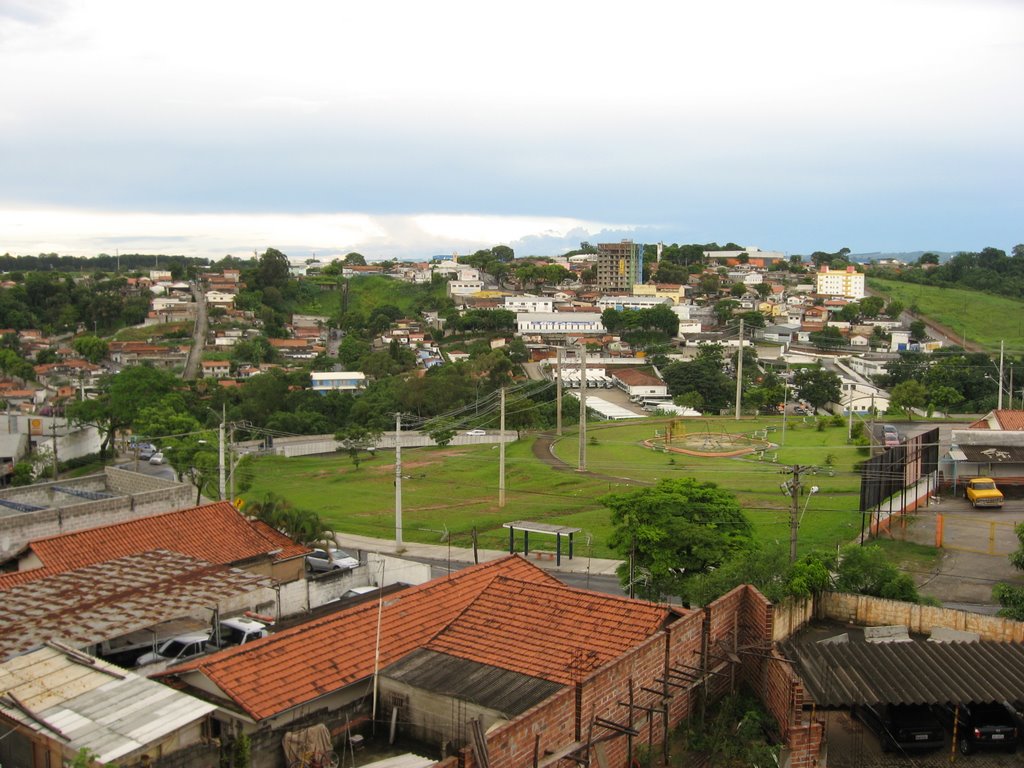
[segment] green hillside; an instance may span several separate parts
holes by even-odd
[[[998,352],[1001,340],[1005,342],[1006,354],[1024,355],[1024,302],[966,289],[942,288],[875,278],[868,278],[868,287],[871,292],[882,295],[888,300],[896,299],[909,308],[916,306],[922,316],[949,329],[953,338],[959,343],[965,336],[968,342],[980,345],[990,353]]]

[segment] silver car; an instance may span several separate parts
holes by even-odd
[[[343,550],[333,548],[329,549],[315,549],[305,557],[305,567],[307,571],[316,572],[323,572],[337,570],[351,570],[359,566],[359,561]]]

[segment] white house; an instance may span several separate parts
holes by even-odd
[[[517,313],[517,333],[521,335],[553,335],[576,334],[591,334],[604,333],[605,329],[599,313],[582,312]]]
[[[207,304],[212,307],[221,307],[229,309],[233,307],[235,296],[229,293],[211,290],[205,293],[205,297]]]
[[[672,305],[672,299],[655,296],[641,295],[618,295],[614,296],[603,296],[597,300],[596,304],[599,310],[612,309],[619,311],[626,309],[649,309],[661,305]]]
[[[466,296],[474,294],[483,290],[484,286],[483,282],[478,279],[476,280],[453,280],[448,282],[447,287],[448,294],[452,296]]]
[[[366,388],[366,375],[361,372],[311,372],[311,383],[313,391],[322,394],[334,391],[341,392],[357,392]]]
[[[504,297],[504,309],[515,312],[542,313],[553,313],[554,298],[540,297],[532,295],[520,295],[518,296],[508,296]]]

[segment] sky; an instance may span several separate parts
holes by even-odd
[[[372,260],[462,254],[499,244],[511,245],[519,256],[560,254],[582,242],[728,242],[798,255],[849,247],[854,253],[1009,248],[1024,240],[1024,3],[1017,0],[718,0],[710,2],[531,0],[502,4],[456,0],[414,1],[0,0],[0,254],[166,253],[215,258],[252,255],[273,246],[296,260],[359,252]]]

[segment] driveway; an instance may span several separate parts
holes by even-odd
[[[1010,565],[1007,555],[1021,546],[1013,528],[1024,521],[1024,499],[1007,499],[1002,509],[973,509],[965,499],[946,496],[906,518],[906,525],[901,525],[899,516],[893,518],[891,537],[930,546],[935,546],[938,517],[942,515],[943,541],[937,573],[912,572],[922,593],[940,600],[946,606],[993,613],[997,606],[992,599],[992,587],[1001,581],[1024,587],[1024,573]]]

